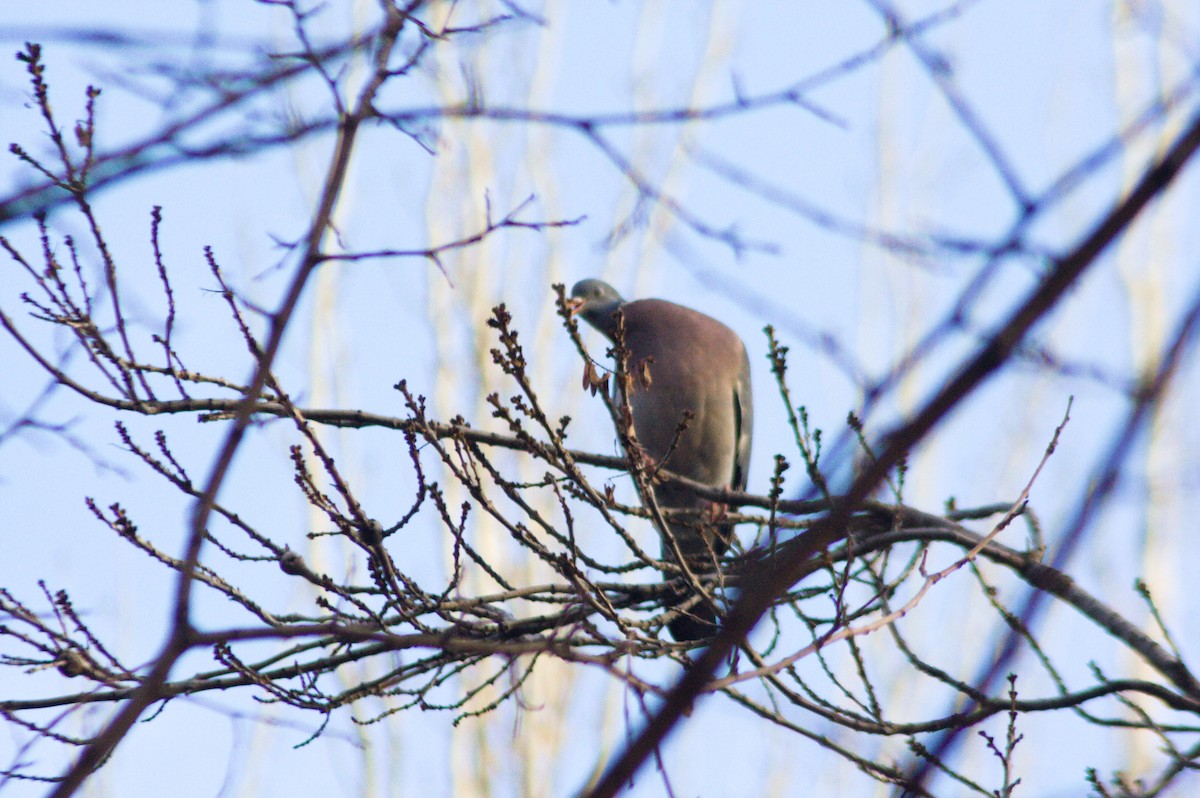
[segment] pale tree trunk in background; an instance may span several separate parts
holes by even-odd
[[[346,388],[355,379],[350,369],[373,360],[370,353],[359,353],[357,358],[347,351],[353,336],[347,334],[344,294],[346,271],[332,263],[316,272],[310,289],[312,296],[311,317],[297,319],[308,323],[307,328],[296,325],[308,337],[307,389],[314,407],[343,407],[352,404]],[[365,798],[384,797],[389,788],[379,780],[381,759],[387,761],[393,769],[404,762],[404,745],[398,744],[404,716],[395,714],[383,723],[393,744],[380,751],[372,739],[372,726],[353,724],[360,764],[357,770],[344,775]],[[323,573],[345,573],[359,562],[350,544],[344,538],[327,536],[308,539],[302,533],[328,530],[329,518],[314,506],[304,501],[306,526],[293,545]],[[315,204],[322,188],[324,162],[328,156],[325,148],[319,145],[292,149],[299,183],[310,206]],[[342,453],[339,459],[343,472],[356,484],[365,482],[368,473],[356,443],[356,431],[341,429],[322,430],[320,436],[329,450]],[[337,230],[345,229],[354,214],[360,190],[361,164],[357,158],[350,163],[343,191],[332,221]],[[344,688],[381,676],[381,661],[365,661],[344,666],[336,671]],[[304,447],[302,457],[320,489],[333,493],[328,475],[313,449]],[[361,60],[349,60],[346,85],[356,91],[368,73]],[[359,0],[348,10],[353,19],[353,30],[364,33],[364,2]],[[324,591],[305,581],[296,588],[320,596]],[[327,247],[336,252],[338,238],[330,235]],[[395,700],[381,699],[384,704],[391,707]],[[386,380],[388,375],[379,374],[371,377]],[[378,346],[389,346],[391,342],[377,341]],[[297,98],[296,107],[303,105],[302,98]],[[289,32],[280,30],[281,39]]]
[[[1182,450],[1184,423],[1180,393],[1174,393],[1155,407],[1141,461],[1131,462],[1146,473],[1140,530],[1141,562],[1139,576],[1150,585],[1155,602],[1168,619],[1176,615],[1181,598],[1181,566],[1188,561],[1179,555],[1185,543],[1179,534],[1194,527],[1185,518],[1183,499],[1185,465]],[[1134,374],[1156,368],[1168,336],[1170,275],[1194,271],[1194,259],[1189,263],[1175,246],[1179,223],[1173,202],[1150,205],[1143,218],[1118,244],[1117,268],[1127,297],[1126,313],[1130,321],[1129,348]],[[1179,59],[1168,21],[1183,10],[1184,3],[1164,0],[1153,9],[1116,1],[1113,6],[1113,34],[1116,106],[1121,126],[1128,124],[1146,103],[1181,81],[1188,67]],[[1160,125],[1156,135],[1145,136],[1126,147],[1122,165],[1124,186],[1128,188],[1148,161],[1158,155],[1180,131],[1180,121]],[[1130,735],[1129,768],[1134,772],[1145,772],[1161,743],[1150,734]],[[1143,679],[1151,670],[1139,658],[1135,665],[1138,677]],[[1149,612],[1143,612],[1146,629],[1154,628]]]
[[[427,272],[429,322],[433,333],[436,376],[431,399],[432,412],[445,419],[460,413],[484,427],[492,412],[484,398],[493,391],[505,398],[513,393],[512,384],[493,365],[489,351],[497,345],[493,330],[484,323],[495,306],[504,301],[516,318],[528,356],[528,374],[535,384],[548,387],[551,358],[538,353],[553,345],[554,311],[549,283],[563,279],[557,264],[521,247],[533,240],[519,236],[509,243],[491,239],[447,256],[445,263],[453,286],[437,271]],[[559,662],[543,661],[522,688],[522,704],[541,711],[519,711],[512,703],[485,716],[465,720],[451,731],[450,781],[454,795],[473,798],[514,792],[534,798],[549,795],[553,765],[560,757],[566,739],[564,721],[577,672]],[[530,146],[538,127],[448,121],[442,121],[426,207],[428,241],[450,241],[480,229],[485,218],[485,192],[491,201],[493,222],[514,208],[526,197],[499,193],[498,187],[512,183],[497,177],[497,166],[511,159],[538,166],[545,178],[537,191],[541,208],[552,209],[554,179],[545,151]],[[485,102],[542,107],[553,87],[554,56],[544,51],[558,43],[557,36],[541,36],[541,96],[515,97],[516,92],[527,91],[521,70],[531,65],[521,56],[500,64],[504,51],[442,49],[436,62],[442,102],[453,103],[460,97],[463,77],[507,74],[503,89],[514,96],[480,98]],[[551,579],[545,565],[523,554],[520,562],[512,562],[507,532],[478,511],[469,518],[466,535],[482,556],[500,572],[512,574],[518,584],[536,584]],[[542,476],[529,458],[498,457],[511,474],[533,481]],[[462,587],[469,594],[488,593],[499,588],[476,569]],[[454,480],[442,481],[450,508],[457,508],[468,496]],[[485,672],[463,676],[463,692],[478,687]],[[536,509],[550,519],[560,517],[559,508],[546,501]],[[445,540],[446,573],[451,573],[452,540]],[[511,683],[504,679],[480,697],[483,701]],[[442,10],[451,15],[455,4],[447,2]]]
[[[956,156],[947,149],[948,109],[910,52],[901,47],[882,60],[876,90],[874,165],[871,185],[864,187],[864,222],[871,230],[920,230],[932,220],[918,218],[912,209],[934,207],[937,201],[929,194],[943,188]],[[853,343],[854,352],[874,379],[913,350],[939,307],[946,264],[920,260],[921,256],[862,242],[857,263],[831,264],[828,268],[857,270],[857,295],[842,335]],[[890,661],[886,637],[872,635],[857,641],[867,658],[895,670],[879,672],[875,686],[881,701],[895,705],[900,715],[917,716],[937,699]],[[941,438],[933,437],[909,460],[911,479],[903,485],[903,502],[920,507],[940,507],[946,496],[932,492],[944,486],[947,469]],[[921,403],[932,375],[920,363],[903,375],[889,407],[908,415]],[[906,755],[903,740],[879,736],[862,753],[871,758],[902,760]],[[813,794],[838,795],[851,788],[843,773],[828,773]],[[957,668],[969,667],[972,650],[960,646]],[[898,500],[889,488],[881,485],[875,496],[888,503]],[[841,745],[861,745],[839,730],[830,736]],[[844,425],[825,429],[828,441],[844,432]],[[848,658],[842,661],[843,675],[849,677],[855,666]],[[868,435],[872,438],[882,430],[868,419]],[[924,634],[909,629],[915,641],[926,642]],[[890,791],[881,786],[870,794],[886,797]],[[852,453],[856,463],[866,455],[857,449]]]
[[[841,335],[853,342],[854,351],[868,370],[877,373],[888,363],[894,362],[910,344],[903,319],[917,311],[910,299],[915,277],[912,264],[902,261],[898,254],[864,242],[859,246],[859,262],[843,266],[857,272],[857,295]],[[928,95],[921,92],[912,72],[900,63],[906,59],[902,56],[885,59],[881,65],[876,97],[874,167],[871,184],[864,187],[864,223],[877,229],[906,229],[900,192],[908,193],[913,188],[896,153],[910,151],[915,137],[902,112],[915,106],[927,107]],[[840,772],[824,774],[814,794],[831,795],[841,794],[846,785]],[[902,712],[916,711],[912,703],[925,700],[915,691],[892,691]],[[878,756],[884,750],[894,757],[901,753],[887,739],[876,739],[865,755]],[[899,394],[907,405],[911,401],[911,392],[907,389],[915,380],[910,374]],[[846,744],[848,738],[834,733],[838,743]],[[831,438],[840,433],[842,429],[830,429]],[[856,404],[862,401],[861,395],[852,398]],[[870,647],[875,642],[865,638],[864,643]],[[861,454],[855,450],[853,455],[856,462]],[[843,668],[851,667],[850,663],[843,661]]]
[[[518,794],[532,798],[552,798],[556,780],[555,768],[562,757],[570,755],[571,716],[596,718],[595,705],[601,696],[584,694],[576,689],[580,673],[559,660],[543,660],[527,683],[525,697],[533,711],[521,712],[518,727],[509,723],[509,737],[520,763]],[[516,248],[507,260],[506,271],[522,278],[511,282],[502,299],[521,311],[532,352],[529,358],[529,374],[543,386],[554,385],[553,365],[559,360],[550,354],[563,343],[550,285],[570,280],[562,259],[564,231],[550,230],[542,241],[519,235],[513,242]],[[553,144],[559,140],[540,125],[523,125],[515,134],[514,150],[520,152],[521,168],[528,171],[536,189],[539,212],[566,217],[572,212],[562,206]],[[530,108],[554,108],[558,76],[562,67],[562,37],[546,32],[537,37],[537,51],[531,66],[527,103]],[[569,28],[570,1],[551,0],[543,5],[541,12]],[[526,585],[547,577],[544,563],[527,558],[525,565]],[[572,415],[583,394],[567,399],[561,391],[547,391],[542,396],[560,406],[570,405]],[[526,477],[536,478],[536,464],[530,459],[523,459]],[[551,506],[538,507],[548,518],[561,518],[561,511]],[[517,203],[524,198],[513,196],[508,201]]]

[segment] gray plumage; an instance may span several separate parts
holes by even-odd
[[[752,400],[749,363],[744,345],[734,331],[720,322],[694,310],[664,300],[648,299],[625,302],[609,284],[592,278],[575,284],[571,293],[576,312],[612,341],[616,330],[615,312],[620,309],[624,317],[626,346],[630,351],[629,367],[635,385],[629,400],[637,439],[648,455],[668,470],[714,488],[745,489],[752,437]],[[707,571],[730,545],[732,524],[704,525],[702,521],[678,521],[669,526],[690,568]],[[689,641],[710,637],[716,632],[715,614],[703,599],[668,625],[674,640]],[[679,485],[655,485],[654,492],[658,506],[666,508],[705,508],[713,504]],[[686,410],[694,415],[672,451],[671,447]],[[663,559],[675,559],[669,545],[663,541]],[[649,375],[649,385],[640,378],[644,367]]]

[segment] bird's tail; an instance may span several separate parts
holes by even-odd
[[[695,642],[709,639],[715,636],[719,628],[718,617],[710,599],[697,595],[693,589],[685,585],[667,599],[667,605],[679,612],[677,617],[668,622],[667,628],[675,642]],[[723,553],[727,550],[732,532],[732,527],[727,525],[717,525],[706,535],[700,535],[693,532],[684,536],[679,529],[675,529],[676,539],[693,573],[709,573]],[[664,542],[663,559],[674,556]]]
[[[706,601],[687,589],[672,605],[681,613],[668,623],[668,629],[675,642],[695,642],[709,639],[716,635],[718,628],[716,613]]]

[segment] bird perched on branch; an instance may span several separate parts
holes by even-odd
[[[752,437],[752,400],[749,363],[744,345],[731,329],[705,314],[658,298],[626,302],[607,282],[588,278],[572,287],[570,308],[614,343],[618,343],[618,310],[623,321],[623,345],[628,351],[628,404],[637,441],[656,466],[709,487],[745,490]],[[662,559],[677,560],[676,547],[692,571],[710,572],[731,541],[732,525],[718,521],[726,509],[696,495],[694,491],[678,484],[662,483],[653,486],[653,497],[660,508],[710,509],[710,523],[701,519],[675,520],[666,525],[676,544],[663,540]],[[716,615],[710,601],[701,597],[668,624],[673,639],[683,642],[705,639],[716,633]]]

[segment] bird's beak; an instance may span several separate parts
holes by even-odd
[[[573,317],[582,311],[585,301],[583,298],[577,297],[572,297],[566,301],[566,306],[568,309],[570,317]]]

